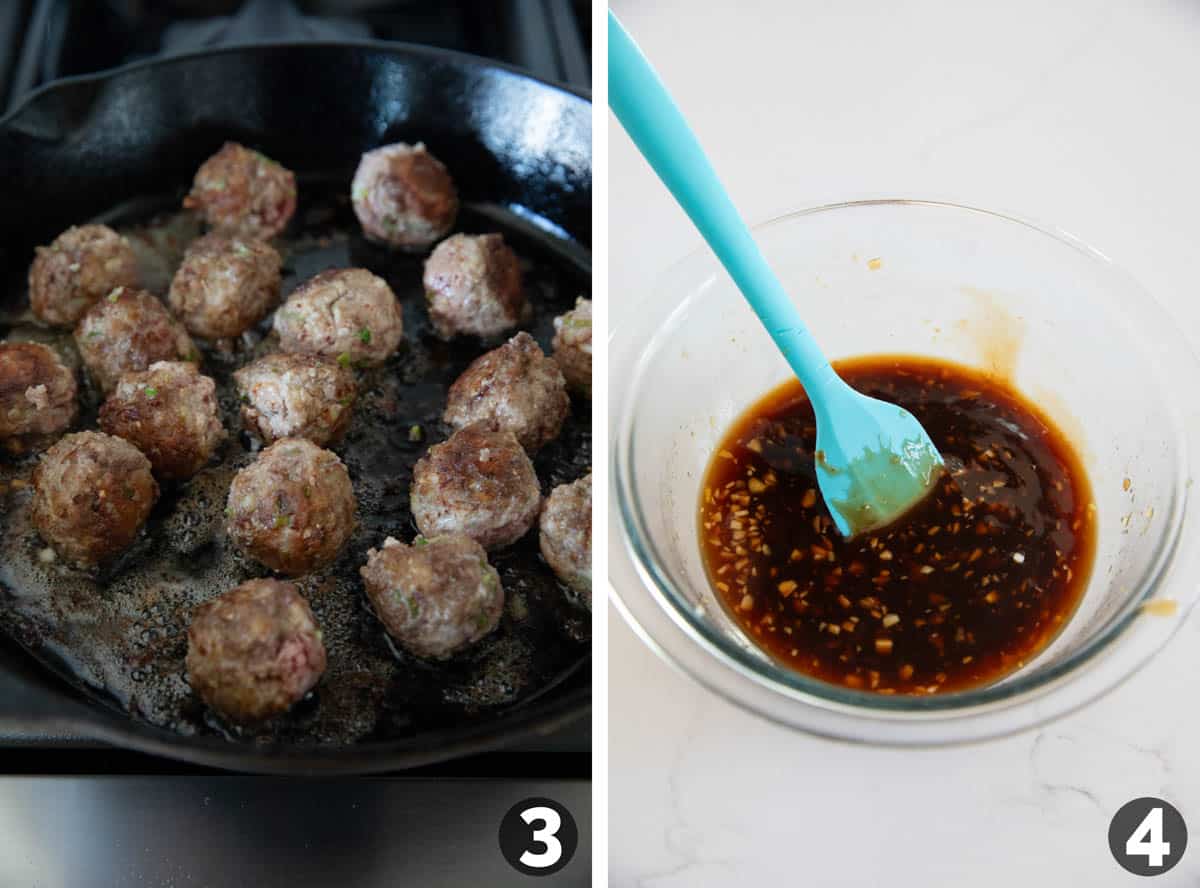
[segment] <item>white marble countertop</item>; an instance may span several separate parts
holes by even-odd
[[[1124,4],[1015,2],[742,2],[721,11],[687,0],[623,0],[612,4],[664,75],[748,219],[760,219],[806,205],[866,196],[926,196],[1004,210],[1062,227],[1096,246],[1132,272],[1200,343],[1200,6],[1186,0]],[[719,699],[657,660],[610,608],[610,879],[614,885],[673,886],[760,885],[777,876],[804,885],[1128,886],[1139,881],[1112,862],[1105,839],[1110,816],[1127,800],[1148,794],[1176,804],[1193,826],[1193,846],[1176,868],[1150,885],[1194,885],[1200,882],[1200,622],[1195,616],[1150,665],[1100,702],[1040,730],[981,745],[926,751],[871,749],[814,739],[771,725]],[[614,123],[611,140],[610,283],[612,323],[618,326],[649,279],[700,243],[697,235]]]

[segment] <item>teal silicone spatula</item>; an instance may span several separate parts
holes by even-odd
[[[625,130],[712,248],[800,380],[814,408],[817,423],[816,476],[823,497],[840,532],[847,537],[885,526],[922,500],[938,480],[943,467],[941,456],[920,423],[906,409],[857,393],[837,375],[801,319],[796,308],[769,265],[718,178],[690,127],[646,58],[610,10],[608,21],[609,103]]]

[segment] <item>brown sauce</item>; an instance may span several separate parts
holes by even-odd
[[[904,406],[926,427],[949,469],[931,496],[892,526],[848,540],[839,535],[817,488],[814,467],[815,419],[800,383],[794,379],[767,394],[732,425],[707,468],[701,499],[699,537],[709,579],[731,615],[753,641],[786,667],[832,683],[883,694],[926,694],[964,689],[993,682],[1024,665],[1049,643],[1070,618],[1086,587],[1094,556],[1095,509],[1088,480],[1072,448],[1044,414],[1010,388],[976,370],[917,356],[871,356],[836,363],[838,373],[858,391]]]

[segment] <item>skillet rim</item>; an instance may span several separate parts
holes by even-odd
[[[25,95],[19,102],[0,116],[0,129],[7,127],[31,105],[46,95],[83,85],[106,82],[128,74],[184,62],[230,54],[259,52],[263,50],[291,50],[313,48],[338,48],[375,51],[390,54],[422,56],[435,61],[450,61],[466,67],[501,71],[582,100],[591,105],[591,91],[537,76],[519,67],[457,50],[445,49],[400,41],[362,40],[319,40],[307,41],[286,40],[282,41],[263,41],[190,51],[135,61],[101,71],[60,78],[41,85]]]

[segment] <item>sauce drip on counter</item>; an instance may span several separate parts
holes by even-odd
[[[817,488],[814,466],[815,419],[802,387],[794,379],[770,392],[732,425],[707,468],[701,500],[699,537],[709,579],[734,619],[752,640],[787,667],[835,684],[885,694],[929,694],[986,685],[1022,666],[1044,648],[1070,618],[1086,587],[1094,555],[1095,510],[1087,477],[1070,445],[1040,410],[1004,385],[973,369],[929,359],[904,356],[875,356],[836,363],[839,374],[858,391],[903,406],[917,417],[939,448],[948,470],[927,499],[889,527],[848,540],[839,535]]]

